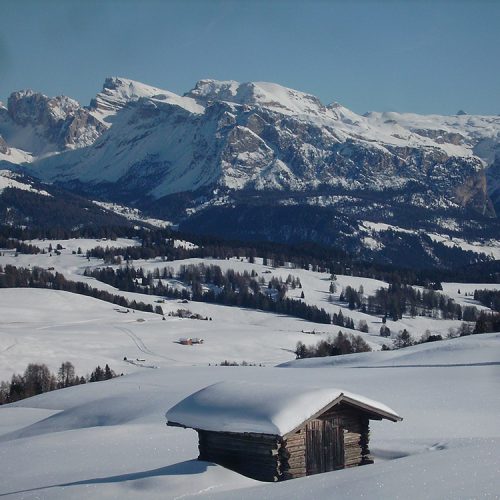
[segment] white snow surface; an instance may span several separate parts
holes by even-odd
[[[287,296],[323,308],[331,314],[342,311],[343,315],[353,318],[356,327],[361,319],[369,325],[369,334],[332,325],[321,325],[296,318],[264,312],[197,302],[182,303],[176,300],[130,292],[123,292],[83,274],[86,268],[106,267],[102,260],[85,257],[86,250],[97,246],[122,247],[138,245],[138,240],[73,239],[69,240],[33,240],[28,242],[43,249],[48,253],[35,255],[16,254],[14,250],[0,251],[0,265],[51,268],[71,280],[84,282],[95,288],[161,307],[166,319],[157,314],[131,312],[91,298],[53,290],[0,289],[0,380],[8,380],[14,372],[19,373],[33,360],[46,363],[55,372],[63,361],[70,360],[80,374],[90,373],[97,364],[108,364],[122,374],[146,368],[137,365],[160,367],[218,364],[225,360],[270,365],[288,362],[295,358],[294,351],[298,340],[310,346],[341,331],[362,335],[373,350],[379,350],[384,343],[390,344],[391,340],[379,336],[382,319],[357,311],[352,311],[339,298],[342,289],[349,285],[356,289],[363,285],[365,295],[370,295],[388,283],[366,278],[338,275],[332,303],[329,299],[330,274],[299,269],[266,267],[258,257],[253,265],[242,259],[192,259],[164,262],[160,259],[134,261],[131,265],[151,272],[156,268],[170,267],[177,271],[181,265],[200,264],[220,266],[222,270],[233,269],[238,272],[254,272],[265,280],[264,289],[273,276],[286,280],[289,274],[300,279],[303,288],[289,289]],[[427,331],[446,337],[450,328],[457,329],[461,321],[405,316],[397,322],[388,319],[386,324],[394,336],[405,327],[416,340]],[[469,295],[476,289],[496,289],[499,285],[442,283],[445,291],[461,304],[484,308]],[[203,321],[167,316],[180,308],[213,320]],[[178,342],[181,337],[204,338],[204,345],[182,346]],[[180,290],[190,287],[175,280],[162,280],[168,285]],[[61,255],[47,252],[50,245],[54,250],[58,244],[62,246]],[[84,254],[73,254],[80,248]],[[135,363],[123,361],[124,356]],[[302,291],[306,299],[299,299]],[[147,360],[137,363],[136,358]]]
[[[462,250],[469,251],[476,253],[483,253],[491,257],[496,260],[500,259],[500,240],[494,239],[482,242],[472,241],[472,243],[461,238],[454,237],[433,233],[429,233],[429,237],[433,240],[441,243],[448,247],[457,248],[461,248]]]
[[[388,352],[375,352],[293,362],[296,341],[314,344],[339,330],[335,325],[319,325],[280,315],[195,302],[186,303],[120,291],[82,275],[86,267],[104,266],[102,261],[71,253],[79,247],[138,244],[135,240],[100,241],[92,240],[32,241],[45,248],[62,244],[61,254],[24,255],[2,249],[0,265],[41,266],[97,288],[162,307],[166,320],[157,314],[133,312],[95,299],[56,290],[28,289],[0,289],[0,380],[8,380],[14,372],[21,373],[30,362],[46,363],[53,372],[67,359],[81,376],[106,363],[125,376],[105,382],[72,387],[0,407],[0,494],[10,499],[46,499],[145,498],[305,498],[381,498],[429,499],[496,498],[500,489],[500,429],[497,422],[500,409],[500,333],[464,337]],[[258,483],[212,463],[198,461],[197,436],[193,430],[165,426],[165,411],[205,387],[222,382],[222,386],[257,387],[275,384],[311,388],[318,394],[331,393],[333,386],[394,407],[405,419],[400,423],[372,422],[370,447],[376,464],[277,484]],[[363,335],[374,349],[389,340],[377,336],[382,320],[349,309],[337,299],[343,286],[363,287],[367,295],[386,283],[352,276],[338,276],[334,304],[328,301],[329,275],[305,270],[264,266],[260,258],[253,264],[234,258],[229,260],[139,261],[133,263],[149,269],[203,262],[241,271],[254,271],[268,281],[274,275],[285,279],[289,273],[301,279],[302,289],[288,290],[295,299],[304,291],[307,302],[368,322],[372,334]],[[394,333],[406,327],[416,336],[427,329],[444,335],[450,326],[457,327],[461,322],[406,317],[399,322],[386,322]],[[469,295],[474,289],[493,288],[499,285],[443,283],[444,291],[463,304],[478,306]],[[167,313],[182,308],[212,318],[212,322],[169,317]],[[226,359],[240,362],[244,360],[266,366],[226,367],[212,365]],[[182,337],[203,338],[205,343],[186,347],[177,342]],[[278,425],[289,418],[278,413]],[[290,362],[285,368],[271,366]],[[302,333],[316,330],[316,336]]]
[[[210,431],[243,433],[251,432],[283,436],[293,430],[333,401],[344,396],[375,409],[391,414],[395,418],[400,418],[394,411],[381,403],[337,388],[328,388],[272,383],[259,383],[244,381],[223,381],[207,387],[189,396],[168,411],[166,415],[168,420],[188,427]]]
[[[93,203],[105,209],[113,212],[124,217],[129,220],[146,223],[156,227],[163,228],[169,227],[173,224],[170,222],[165,220],[148,217],[143,214],[139,209],[125,206],[114,203],[105,202],[94,200],[93,199]]]
[[[466,149],[470,150],[470,154],[474,154],[481,158],[486,164],[491,164],[495,159],[498,149],[498,143],[500,131],[500,116],[456,115],[447,116],[439,115],[421,115],[413,113],[381,112],[371,112],[366,115],[367,120],[375,126],[384,126],[401,127],[410,132],[411,136],[425,138],[425,134],[434,132],[434,140],[436,144],[440,144],[442,148],[450,153]],[[474,147],[470,146],[478,139],[480,139]]]
[[[187,97],[181,97],[169,91],[126,78],[118,77],[111,77],[106,79],[103,90],[96,96],[92,112],[93,116],[106,124],[110,125],[116,112],[131,103],[140,99],[149,99],[167,103],[181,107],[193,113],[202,113],[204,108],[198,105],[194,100]]]
[[[317,97],[312,95],[279,85],[275,83],[265,82],[249,82],[241,83],[234,81],[200,80],[192,91],[185,94],[203,103],[208,102],[215,99],[240,104],[256,104],[287,115],[302,116],[318,115],[326,110]]]
[[[47,192],[47,191],[34,188],[32,185],[26,182],[20,182],[21,176],[9,170],[0,170],[0,194],[7,188],[12,188],[30,192],[45,196],[51,197],[52,195]]]
[[[174,249],[175,248],[193,249],[200,248],[195,244],[191,242],[183,240],[175,239],[173,242]]]
[[[100,247],[107,248],[124,248],[134,246],[140,246],[140,242],[137,239],[123,238],[110,239],[106,238],[99,239],[83,238],[73,238],[71,239],[53,239],[55,240],[39,239],[27,240],[27,243],[36,246],[42,250],[48,251],[51,245],[54,251],[58,245],[62,246],[64,248],[60,251],[66,256],[61,259],[64,262],[71,259],[70,255],[79,248],[84,252],[93,248]],[[75,261],[81,263],[81,255]],[[36,258],[33,263],[36,265]]]
[[[443,499],[496,498],[500,489],[500,429],[498,425],[500,381],[499,364],[481,365],[468,362],[459,366],[450,362],[459,345],[470,343],[469,351],[478,360],[500,344],[499,333],[452,340],[435,344],[436,359],[441,359],[441,366],[403,366],[387,368],[361,368],[351,364],[308,368],[210,367],[173,367],[156,370],[146,370],[105,382],[84,385],[48,393],[0,408],[0,462],[2,466],[1,495],[8,499],[93,499],[97,498],[144,499],[168,498],[285,499],[291,498],[340,499],[365,498]],[[164,411],[194,392],[219,381],[267,384],[283,379],[291,386],[299,384],[328,389],[332,384],[386,403],[398,409],[404,419],[401,423],[372,422],[370,448],[375,459],[375,465],[337,471],[278,484],[261,484],[212,463],[198,461],[197,436],[195,431],[165,426]],[[421,361],[422,354],[415,348],[407,348],[406,355]],[[381,352],[368,353],[374,365]]]
[[[14,164],[28,163],[33,161],[33,155],[30,153],[21,149],[9,146],[5,153],[0,151],[0,161],[5,161]]]

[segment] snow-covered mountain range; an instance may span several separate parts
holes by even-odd
[[[359,217],[401,225],[398,214],[414,210],[405,217],[412,229],[420,229],[421,219],[437,220],[437,213],[446,215],[448,225],[460,226],[478,216],[483,226],[500,211],[500,116],[472,116],[461,112],[453,116],[405,114],[390,112],[359,115],[336,103],[324,105],[315,96],[270,83],[202,80],[183,96],[127,79],[107,78],[101,91],[86,108],[66,97],[49,98],[31,91],[14,92],[0,111],[0,160],[5,167],[25,169],[32,176],[108,201],[131,204],[178,223],[204,213],[211,221],[213,211],[247,204],[272,207],[326,207],[345,218]]]
[[[201,80],[184,96],[122,78],[107,78],[101,91],[87,108],[66,97],[49,98],[30,90],[14,92],[1,110],[2,159],[15,163],[33,160],[41,176],[52,180],[75,179],[91,183],[120,182],[133,171],[147,178],[147,170],[153,168],[157,176],[147,193],[157,197],[213,184],[237,190],[245,187],[301,190],[322,185],[364,187],[368,181],[375,181],[375,188],[406,184],[423,176],[439,179],[443,174],[456,177],[458,182],[492,164],[500,153],[500,116],[448,116],[389,113],[371,113],[361,116],[336,103],[325,106],[314,96],[270,83],[240,83],[232,81]],[[48,161],[42,157],[71,150]]]

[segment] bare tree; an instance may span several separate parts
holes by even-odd
[[[74,366],[71,362],[67,361],[62,363],[58,371],[57,378],[59,388],[68,387],[75,384],[75,370]]]
[[[31,363],[27,367],[24,373],[25,395],[29,397],[56,389],[56,381],[54,375],[50,373],[48,367],[44,364],[40,364]]]

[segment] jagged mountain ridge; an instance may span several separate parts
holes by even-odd
[[[0,142],[4,145],[0,149],[1,159],[15,163],[28,162],[44,156],[70,149],[75,149],[91,145],[105,131],[105,126],[86,109],[82,107],[74,100],[64,96],[50,98],[30,90],[13,92],[8,100],[7,107],[0,105]]]
[[[14,123],[22,127],[44,127],[40,136],[59,146],[54,152],[94,145],[84,156],[67,154],[61,159],[44,160],[39,170],[42,176],[52,177],[51,164],[59,176],[64,169],[64,176],[93,182],[118,180],[136,165],[155,157],[164,164],[169,175],[165,175],[163,185],[150,194],[156,197],[186,189],[185,185],[175,186],[175,178],[199,161],[199,154],[191,153],[188,166],[171,154],[172,146],[169,136],[181,122],[192,131],[190,144],[183,144],[184,149],[196,150],[196,134],[215,144],[208,160],[219,164],[211,171],[220,178],[207,177],[190,187],[214,183],[231,188],[249,187],[263,189],[267,187],[296,189],[323,184],[342,184],[357,172],[342,169],[342,163],[351,163],[359,159],[349,157],[362,149],[372,156],[397,155],[410,169],[400,180],[409,178],[411,167],[407,160],[417,150],[433,164],[454,157],[466,160],[473,171],[481,171],[481,166],[493,162],[498,149],[500,118],[462,116],[446,117],[388,113],[370,113],[362,117],[337,104],[324,106],[316,97],[274,84],[225,82],[202,80],[183,97],[157,88],[120,78],[110,78],[88,108],[80,107],[76,101],[61,97],[50,99],[30,91],[13,93],[7,108],[3,108]],[[103,178],[92,172],[92,166],[104,158],[96,150],[105,148],[108,162],[118,159],[123,150],[125,127],[128,133],[130,162],[111,175],[104,173]],[[81,121],[73,138],[61,140],[61,129],[68,129],[67,121],[78,122],[76,115],[83,115],[88,122]],[[394,178],[394,173],[378,160],[379,177],[385,173]],[[154,133],[161,144],[145,146],[144,140]],[[31,155],[36,157],[40,149],[46,154],[51,148],[32,148]],[[12,142],[2,127],[0,132],[7,146]],[[79,164],[79,168],[58,168],[63,164]],[[169,121],[162,131],[157,130],[159,121]]]
[[[459,214],[467,220],[473,211],[478,215],[491,217],[496,215],[487,191],[493,196],[498,208],[498,170],[500,117],[464,115],[448,116],[389,113],[371,113],[361,116],[336,103],[324,105],[314,96],[271,83],[201,80],[184,96],[122,78],[109,78],[87,108],[67,98],[54,98],[60,119],[52,122],[38,118],[36,102],[49,102],[50,98],[17,95],[14,108],[34,106],[34,112],[23,113],[24,123],[17,119],[16,126],[31,129],[50,122],[49,131],[37,137],[59,137],[68,120],[73,123],[76,115],[85,117],[72,141],[60,141],[57,148],[23,151],[14,158],[10,136],[4,133],[0,121],[0,158],[11,163],[23,163],[31,175],[108,200],[131,202],[154,213],[167,211],[169,220],[180,221],[214,206],[233,207],[250,200],[270,206],[304,206],[329,207],[346,217],[363,216],[391,221],[402,207],[434,212],[440,210],[455,218]],[[422,218],[409,218],[408,223],[419,230]],[[10,104],[2,113],[13,115]]]

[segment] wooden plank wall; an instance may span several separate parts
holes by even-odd
[[[368,442],[369,444],[369,420],[367,415],[363,412],[355,409],[346,405],[341,404],[325,412],[320,418],[324,418],[341,417],[344,430],[345,467],[350,467],[373,463],[369,453]]]
[[[199,459],[214,462],[249,477],[263,481],[277,481],[281,479],[280,462],[280,455],[281,439],[277,436],[250,434],[224,433],[205,431],[199,430]]]
[[[198,430],[200,459],[217,463],[246,476],[263,481],[278,481],[306,476],[307,472],[306,455],[307,455],[306,428],[304,427],[285,440],[278,436],[272,436],[264,434],[253,434],[223,433]],[[318,420],[329,419],[336,419],[341,423],[343,430],[345,467],[351,467],[373,463],[368,447],[369,437],[369,420],[367,414],[346,405],[341,404],[329,410],[320,416]]]

